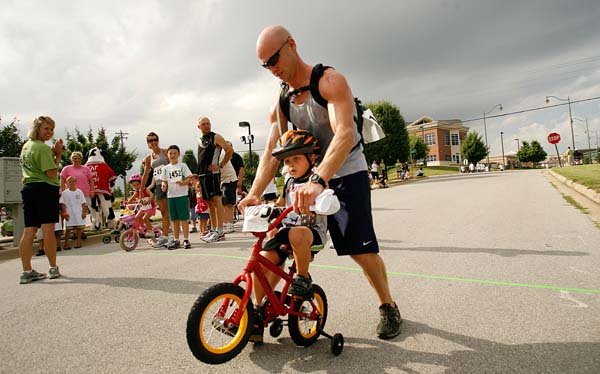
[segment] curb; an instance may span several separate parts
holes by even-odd
[[[565,185],[579,193],[583,195],[595,203],[600,205],[600,193],[597,192],[583,185],[573,181],[551,170],[548,172],[556,179]]]
[[[17,246],[13,246],[11,241],[9,246],[2,243],[0,246],[0,262],[16,258],[19,258],[19,249]],[[95,244],[102,241],[102,237],[107,234],[97,234],[99,235],[89,236],[83,240],[83,245],[81,249],[85,249],[86,245]],[[35,258],[36,249],[35,242],[34,245],[34,256]]]

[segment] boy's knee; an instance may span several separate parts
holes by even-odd
[[[290,229],[288,236],[290,244],[295,250],[299,247],[303,247],[310,248],[310,244],[312,243],[313,239],[313,235],[311,230],[306,227],[302,226],[297,226],[299,227],[294,227]]]

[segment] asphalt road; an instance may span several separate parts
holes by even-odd
[[[229,235],[226,241],[209,246],[192,237],[193,249],[172,251],[144,249],[125,254],[116,244],[98,244],[60,255],[59,264],[65,277],[19,286],[20,263],[17,259],[0,263],[0,373],[47,372],[72,373],[197,373],[271,372],[366,373],[599,373],[600,365],[600,232],[588,217],[567,203],[537,170],[434,179],[373,192],[373,211],[382,254],[387,266],[391,286],[404,318],[402,335],[390,341],[378,340],[373,332],[378,321],[377,300],[358,267],[348,258],[338,258],[331,249],[320,254],[310,267],[314,280],[323,287],[329,300],[328,332],[342,332],[347,343],[342,354],[335,358],[329,351],[329,340],[322,338],[310,348],[294,347],[286,330],[277,340],[265,334],[266,344],[260,347],[247,346],[237,358],[216,368],[198,362],[189,351],[184,337],[187,314],[198,294],[214,283],[231,280],[240,271],[253,239],[240,233]],[[46,259],[34,258],[34,268],[47,271]]]

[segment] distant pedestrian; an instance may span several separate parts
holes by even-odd
[[[397,159],[395,165],[396,172],[396,176],[398,180],[401,180],[402,170],[402,165],[399,160],[400,159]]]

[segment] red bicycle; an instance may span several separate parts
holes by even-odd
[[[254,323],[255,309],[251,297],[253,287],[251,274],[255,274],[266,295],[259,306],[265,328],[270,324],[269,331],[271,336],[278,337],[281,333],[286,322],[292,340],[299,346],[310,346],[322,335],[332,340],[331,351],[336,356],[342,352],[344,343],[343,336],[337,333],[332,336],[323,331],[326,322],[328,305],[325,293],[321,287],[312,283],[313,296],[309,298],[297,298],[287,294],[289,288],[296,270],[294,261],[286,272],[261,255],[262,243],[266,236],[266,232],[252,232],[258,239],[242,272],[230,283],[219,283],[209,288],[197,299],[189,313],[186,330],[188,346],[197,359],[208,364],[219,364],[230,360],[239,354],[248,343]],[[277,274],[283,281],[282,292],[275,291],[268,282],[265,276],[265,269]],[[267,232],[275,229],[293,208],[289,206],[269,226]],[[245,288],[240,286],[240,282],[245,282]],[[287,316],[287,321],[281,318]]]

